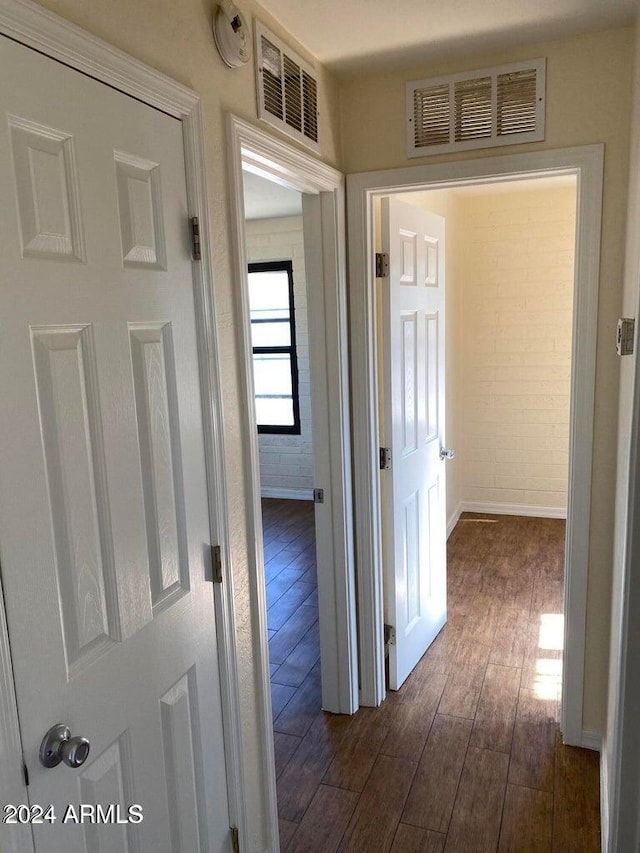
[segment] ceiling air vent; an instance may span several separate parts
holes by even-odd
[[[408,158],[460,150],[466,150],[544,140],[545,72],[546,60],[541,58],[524,62],[438,78],[409,82],[406,87],[408,136],[407,145]]]
[[[314,150],[319,152],[318,101],[318,84],[315,70],[256,19],[254,23],[255,32],[258,109],[258,117]]]

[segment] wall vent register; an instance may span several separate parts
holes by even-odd
[[[442,77],[407,82],[406,88],[407,154],[409,158],[461,150],[466,150],[531,142],[544,140],[546,59],[539,58],[534,60]]]
[[[318,79],[314,68],[286,45],[256,19],[254,23],[257,85],[258,117],[313,150],[319,153]]]

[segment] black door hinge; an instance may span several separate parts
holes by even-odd
[[[201,260],[201,246],[199,220],[198,217],[193,216],[190,221],[191,225],[192,247],[192,256],[194,260]]]
[[[396,632],[394,627],[388,624],[384,624],[384,640],[385,646],[394,645],[396,641]]]
[[[222,583],[223,579],[222,568],[222,557],[220,545],[213,545],[211,548],[212,559],[213,579],[215,583]]]
[[[391,449],[386,447],[379,447],[379,466],[380,470],[389,470],[391,467]]]
[[[389,255],[386,253],[375,253],[375,274],[376,278],[383,278],[389,276]]]

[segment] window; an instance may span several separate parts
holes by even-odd
[[[249,263],[248,270],[250,312],[256,409],[258,433],[300,434],[300,422],[294,310],[292,261]]]

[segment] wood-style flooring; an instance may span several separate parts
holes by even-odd
[[[599,777],[597,753],[562,745],[558,724],[562,650],[562,586],[564,522],[558,520],[464,514],[448,542],[448,623],[399,692],[390,694],[379,709],[362,708],[352,718],[321,712],[313,504],[265,499],[263,505],[276,764],[281,850],[285,853],[454,853],[590,853],[600,850]]]

